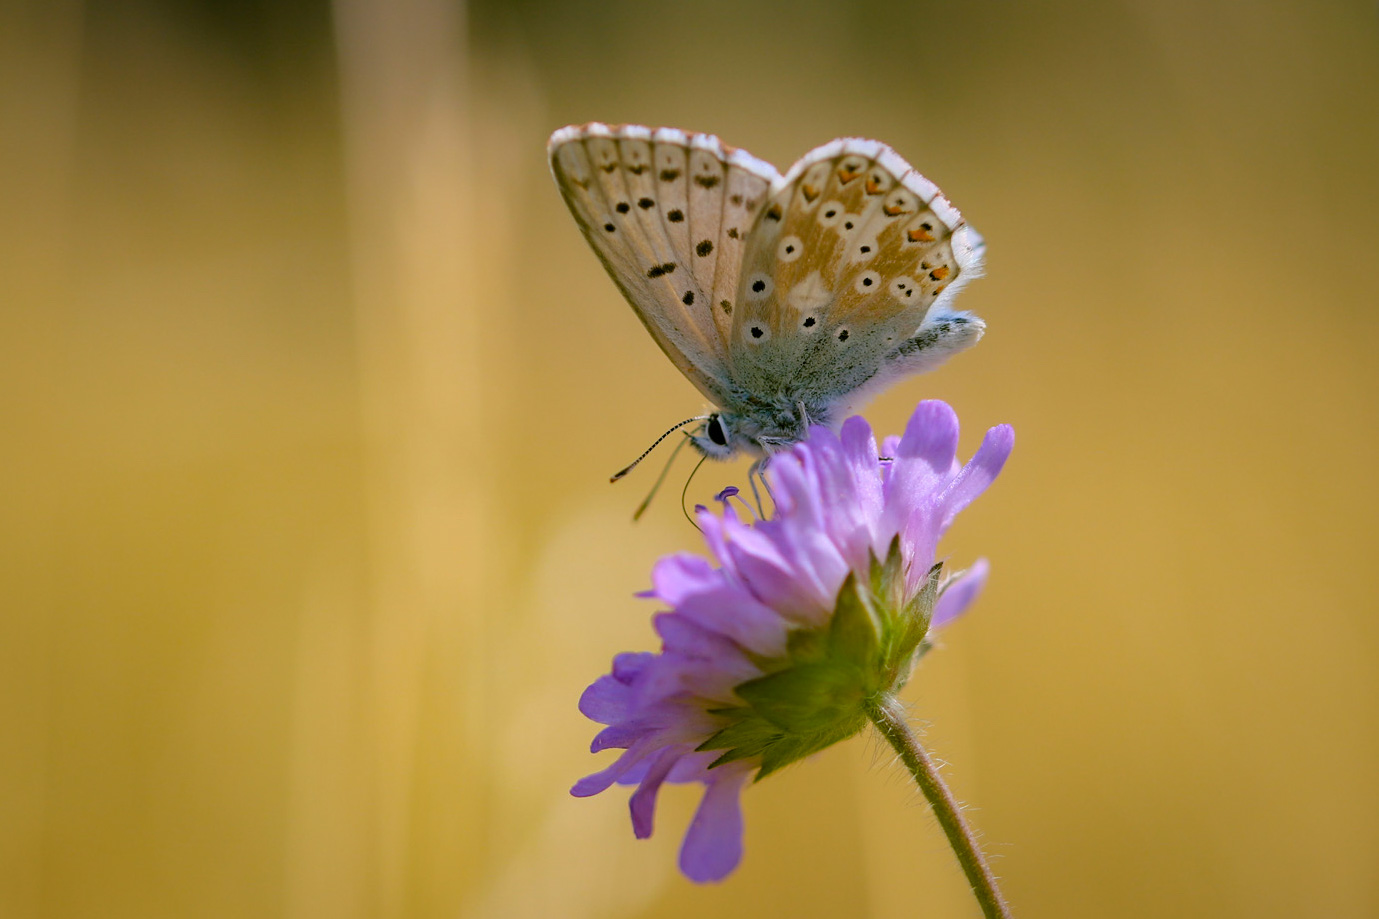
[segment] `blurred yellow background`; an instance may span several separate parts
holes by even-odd
[[[989,242],[988,276],[959,300],[989,323],[984,343],[937,373],[898,385],[866,412],[881,431],[897,431],[918,398],[947,398],[964,421],[963,456],[991,423],[1016,425],[1017,450],[999,484],[964,516],[943,547],[956,563],[992,558],[990,590],[906,691],[1023,917],[1379,917],[1379,606],[1375,592],[1379,372],[1379,11],[1373,2],[754,3],[336,1],[55,0],[0,7],[0,389],[4,394],[0,544],[0,917],[407,917],[976,916],[976,909],[928,811],[874,740],[853,739],[748,791],[746,863],[725,885],[695,889],[673,867],[695,792],[668,788],[653,841],[632,839],[623,791],[576,802],[567,787],[599,764],[575,700],[616,651],[655,647],[641,590],[657,555],[697,544],[675,501],[687,461],[642,524],[627,519],[656,470],[611,488],[605,477],[703,402],[647,337],[575,230],[545,171],[545,136],[570,121],[631,121],[712,131],[783,168],[807,149],[844,133],[884,139],[943,187]],[[742,478],[745,466],[701,470],[691,502]]]

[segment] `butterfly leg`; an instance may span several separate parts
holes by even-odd
[[[761,499],[756,480],[758,474],[758,470],[761,460],[757,460],[749,467],[747,478],[753,494],[757,512],[759,518],[764,518]]]
[[[770,489],[769,482],[765,479],[764,472],[770,460],[769,456],[760,459],[753,463],[748,472],[748,481],[751,486],[759,518],[764,520],[766,516],[757,484],[758,479],[774,507],[775,503],[774,496]]]

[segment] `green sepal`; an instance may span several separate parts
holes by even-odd
[[[710,764],[709,769],[736,760],[767,755],[769,750],[784,739],[785,733],[754,713],[750,713],[738,721],[717,732],[695,749],[699,752],[722,750],[726,751]]]
[[[884,561],[878,559],[872,554],[870,567],[872,595],[878,599],[883,610],[899,610],[903,604],[904,578],[904,562],[900,537],[898,533],[889,544]]]
[[[735,690],[762,718],[788,733],[811,734],[826,730],[840,719],[860,709],[862,700],[869,694],[865,672],[847,662],[830,659],[822,662],[799,665],[741,684]]]
[[[787,639],[786,660],[795,664],[821,661],[829,655],[829,633],[823,629],[809,629],[799,628],[791,631]],[[769,661],[762,669],[769,670],[773,669]],[[779,667],[779,660],[775,663]]]
[[[836,599],[834,615],[830,621],[828,651],[830,657],[847,661],[864,670],[874,670],[880,662],[881,642],[881,623],[871,601],[870,593],[861,591],[856,574],[849,574]]]
[[[851,715],[832,724],[829,729],[810,735],[790,735],[767,750],[754,780],[759,781],[774,771],[849,738],[861,731],[867,723],[864,707],[859,706]]]
[[[699,752],[716,750],[745,749],[752,753],[760,752],[770,743],[780,736],[781,731],[757,716],[750,714],[715,733],[696,748]]]
[[[891,543],[883,560],[872,555],[866,576],[851,573],[840,588],[828,624],[818,628],[797,628],[791,632],[783,656],[753,660],[767,673],[735,687],[734,692],[745,705],[717,708],[709,711],[727,723],[696,748],[700,751],[723,751],[709,768],[736,761],[756,759],[760,762],[756,780],[857,733],[867,724],[867,706],[903,687],[918,657],[930,646],[925,640],[936,599],[942,564],[932,565],[919,591],[907,597],[903,554],[898,536]]]
[[[897,610],[886,646],[885,667],[890,675],[889,682],[893,685],[904,684],[916,658],[916,652],[927,634],[938,592],[938,585],[942,570],[942,563],[936,563],[929,571],[922,588],[906,603]]]

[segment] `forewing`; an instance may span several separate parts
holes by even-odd
[[[639,126],[611,126],[596,123],[564,128],[553,134],[547,147],[555,181],[580,229],[629,303],[667,356],[709,398],[721,405],[727,401],[729,369],[727,341],[752,209],[759,209],[769,189],[781,178],[775,169],[740,150],[723,146],[715,136]]]
[[[855,138],[834,141],[806,154],[773,188],[749,235],[728,355],[734,378],[743,388],[758,393],[804,392],[808,402],[842,404],[880,376],[890,381],[902,373],[929,368],[941,357],[974,343],[981,331],[980,321],[948,307],[959,288],[980,273],[983,242],[933,184],[882,143]],[[923,335],[946,316],[955,334]],[[921,360],[915,356],[932,338],[935,348]]]

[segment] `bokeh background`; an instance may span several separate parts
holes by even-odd
[[[965,421],[964,455],[991,423],[1013,422],[1019,442],[1007,472],[946,540],[952,560],[993,559],[990,590],[906,691],[1023,917],[1379,917],[1379,604],[1376,600],[1379,298],[1379,10],[1371,0],[894,3],[454,0],[51,0],[0,6],[0,575],[0,915],[7,917],[407,917],[976,916],[976,909],[926,807],[873,741],[854,739],[749,791],[747,861],[726,885],[695,889],[672,868],[694,793],[668,788],[653,841],[634,842],[620,793],[576,802],[566,788],[598,764],[575,699],[617,651],[654,646],[641,590],[657,555],[696,544],[675,500],[687,461],[643,523],[628,521],[655,469],[612,488],[605,477],[703,402],[655,348],[578,236],[545,171],[545,136],[571,121],[630,121],[708,130],[784,167],[808,148],[845,133],[883,138],[942,186],[989,242],[989,275],[962,298],[990,324],[983,344],[936,374],[899,385],[867,410],[874,425],[895,432],[919,397],[947,398]],[[743,478],[743,465],[702,470],[690,501]]]

